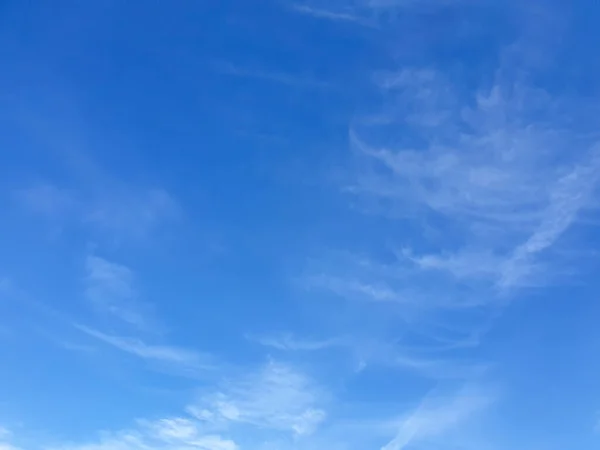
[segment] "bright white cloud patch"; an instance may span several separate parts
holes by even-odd
[[[139,420],[136,427],[120,431],[103,433],[98,440],[87,443],[60,447],[65,450],[164,450],[176,448],[214,450],[259,449],[267,442],[280,440],[287,435],[286,446],[296,447],[299,439],[308,437],[325,418],[323,392],[310,378],[288,365],[271,361],[265,366],[248,375],[235,378],[228,382],[224,382],[220,390],[206,395],[200,401],[189,406],[187,414],[155,420]]]
[[[196,404],[191,407],[190,411],[199,418],[212,422],[224,422],[229,424],[244,423],[256,426],[260,428],[285,431],[298,435],[310,434],[325,419],[326,413],[322,408],[324,404],[323,392],[306,376],[285,364],[270,362],[263,368],[246,376],[223,383],[222,389],[205,396]]]

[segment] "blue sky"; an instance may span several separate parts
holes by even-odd
[[[4,1],[0,8],[0,450],[532,450],[597,449],[600,445],[600,349],[599,260],[600,102],[600,7],[585,1],[400,0],[53,1]]]

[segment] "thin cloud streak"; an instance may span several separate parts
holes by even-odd
[[[287,353],[292,352],[300,353],[319,352],[336,352],[348,355],[353,361],[355,365],[355,372],[360,372],[369,367],[383,367],[406,370],[416,373],[423,377],[437,380],[466,379],[483,373],[488,369],[488,365],[467,359],[450,359],[447,352],[453,350],[467,349],[478,345],[478,335],[474,331],[471,336],[467,335],[444,340],[437,335],[437,345],[430,345],[426,348],[404,345],[400,342],[389,342],[357,336],[350,336],[316,340],[298,338],[290,334],[260,337],[250,337],[250,339],[266,347]]]
[[[528,275],[527,262],[543,251],[552,246],[571,226],[577,219],[579,212],[583,209],[590,206],[592,200],[591,196],[600,178],[600,147],[596,145],[592,152],[591,160],[586,164],[582,164],[578,166],[558,181],[555,188],[551,193],[551,199],[539,225],[527,240],[517,247],[503,269],[502,277],[499,283],[502,287],[514,285],[522,277]]]
[[[310,0],[292,3],[289,7],[292,11],[321,20],[328,20],[335,23],[345,23],[374,28],[378,28],[383,24],[393,19],[395,13],[399,11],[412,11],[464,4],[466,0],[350,0],[337,2],[333,8],[331,2]]]
[[[270,336],[248,336],[249,339],[256,342],[261,345],[283,351],[316,351],[329,349],[345,345],[345,339],[333,338],[320,340],[302,339],[296,337],[291,334],[280,334],[282,335]]]
[[[456,432],[457,429],[464,426],[466,422],[476,414],[479,414],[493,403],[494,397],[490,392],[477,388],[466,386],[458,391],[445,397],[438,396],[433,393],[427,395],[413,411],[401,420],[396,436],[380,449],[383,450],[402,450],[410,447],[414,444],[426,441],[435,443],[450,431]]]
[[[335,87],[328,82],[319,80],[303,74],[292,74],[273,71],[269,71],[254,69],[243,68],[232,64],[217,64],[216,69],[219,73],[232,76],[246,78],[252,78],[296,88],[327,89],[331,89]]]
[[[84,444],[62,445],[58,447],[53,447],[52,450],[166,450],[176,448],[192,448],[202,450],[238,450],[238,446],[233,440],[225,438],[216,433],[205,431],[200,422],[187,417],[169,417],[152,421],[140,421],[137,427],[117,432],[106,432],[99,437],[98,441]]]
[[[377,27],[376,22],[368,20],[366,17],[362,17],[350,11],[345,11],[343,10],[337,11],[321,8],[310,6],[306,4],[300,4],[296,3],[291,6],[292,10],[300,14],[306,15],[318,19],[330,20],[337,22],[345,22],[373,28]]]
[[[210,356],[196,351],[168,345],[156,345],[148,344],[140,339],[131,337],[126,337],[110,335],[82,325],[75,325],[76,328],[89,336],[99,340],[123,352],[130,354],[147,361],[160,363],[174,369],[179,373],[193,375],[215,368],[214,362]]]

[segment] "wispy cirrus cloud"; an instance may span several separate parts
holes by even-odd
[[[287,364],[271,361],[264,366],[251,374],[222,383],[220,389],[203,397],[188,410],[202,420],[232,425],[239,424],[248,424],[263,429],[287,432],[298,436],[311,434],[326,417],[323,407],[326,401],[325,393],[307,376]]]
[[[347,23],[370,27],[377,27],[377,22],[372,18],[370,19],[361,14],[354,8],[348,6],[337,9],[327,9],[327,5],[314,5],[311,3],[293,3],[290,8],[295,12],[318,19],[328,20],[338,22],[347,22]]]
[[[245,448],[264,448],[265,443],[282,439],[282,434],[290,436],[285,446],[302,448],[301,439],[308,439],[325,417],[323,391],[306,375],[289,365],[271,361],[264,366],[249,370],[248,374],[224,380],[219,388],[189,405],[183,414],[156,419],[139,419],[134,426],[118,431],[105,431],[96,439],[85,443],[56,445],[49,448],[68,450],[108,450],[123,449],[146,450],[165,450],[175,448],[195,448],[205,450],[235,450]]]
[[[331,354],[336,353],[349,356],[357,373],[369,368],[386,368],[401,369],[411,371],[423,377],[437,380],[466,379],[484,373],[489,367],[485,364],[465,358],[459,358],[454,354],[454,359],[450,359],[442,352],[450,350],[456,350],[472,348],[479,344],[477,333],[468,336],[460,337],[453,335],[444,340],[444,331],[436,330],[434,334],[438,340],[436,344],[429,342],[425,348],[415,344],[403,344],[402,340],[392,341],[365,336],[353,335],[323,339],[308,339],[295,336],[290,333],[270,336],[250,337],[256,342],[266,347],[285,353],[298,353],[321,352]]]
[[[234,77],[249,78],[266,81],[297,88],[322,89],[330,89],[335,86],[330,83],[316,78],[307,74],[289,73],[252,68],[247,68],[228,63],[215,64],[215,69],[220,73]]]
[[[299,338],[289,333],[270,336],[248,336],[249,339],[267,347],[285,351],[314,351],[323,350],[345,345],[345,339],[339,338],[321,339],[323,340],[313,339],[307,339]]]
[[[452,372],[468,379],[488,365],[478,347],[507,302],[532,290],[570,281],[563,275],[565,261],[561,255],[579,250],[576,232],[587,226],[580,216],[596,214],[600,169],[600,150],[593,101],[551,88],[546,90],[537,81],[534,65],[520,59],[520,51],[531,44],[519,42],[498,51],[497,66],[490,70],[478,68],[465,81],[466,68],[457,69],[438,62],[398,63],[398,70],[374,71],[371,76],[378,99],[350,123],[348,135],[353,158],[341,188],[355,210],[370,223],[343,244],[346,258],[323,257],[316,265],[312,260],[302,283],[312,294],[352,301],[341,307],[350,310],[347,329],[364,330],[363,336],[379,333],[378,346],[366,346],[382,360],[395,361],[437,380]],[[415,2],[354,2],[351,9],[332,4],[361,17],[380,8],[409,6]],[[343,350],[353,352],[361,346],[355,342]]]
[[[400,111],[408,110],[408,115],[390,120],[397,126],[415,133],[428,143],[413,148],[401,142],[373,148],[353,133],[354,148],[372,162],[371,171],[364,174],[352,191],[388,201],[405,211],[406,217],[446,221],[445,228],[455,231],[455,241],[470,241],[460,249],[442,249],[441,253],[415,256],[409,251],[409,259],[420,269],[446,272],[462,280],[487,278],[498,287],[508,289],[529,283],[531,277],[538,275],[535,256],[550,249],[577,220],[579,212],[593,206],[592,198],[600,173],[600,161],[597,144],[582,138],[583,131],[568,129],[552,112],[558,106],[541,91],[499,82],[489,92],[475,94],[474,106],[467,106],[448,94],[448,84],[429,72],[403,72],[386,76],[383,89],[400,92],[391,96],[400,100]],[[565,149],[577,145],[580,151],[569,154]],[[442,96],[454,99],[439,104]]]
[[[393,19],[395,13],[405,10],[415,11],[426,10],[463,4],[466,0],[344,0],[338,1],[305,0],[290,3],[290,9],[296,13],[312,17],[317,19],[340,23],[345,23],[369,27],[378,27],[383,24],[388,23]]]
[[[586,101],[552,96],[540,89],[529,86],[510,70],[499,70],[491,87],[459,88],[449,76],[430,68],[404,69],[397,72],[380,72],[374,78],[382,93],[385,120],[372,121],[358,118],[350,129],[350,143],[360,164],[344,188],[362,212],[383,217],[387,221],[416,232],[403,235],[394,232],[369,241],[369,246],[379,245],[373,255],[356,256],[353,263],[322,264],[306,277],[306,285],[345,299],[374,303],[397,315],[403,322],[403,343],[412,348],[415,344],[435,351],[468,342],[486,330],[504,302],[526,289],[558,282],[555,275],[561,268],[560,252],[554,251],[564,243],[563,238],[580,224],[579,215],[596,209],[595,195],[600,177],[600,148],[589,124],[581,125],[572,120],[586,110]],[[429,326],[433,322],[449,326]]]
[[[305,281],[307,288],[323,288],[329,290],[339,296],[349,299],[367,299],[371,301],[384,302],[402,303],[404,298],[402,293],[391,288],[389,284],[383,281],[364,281],[351,277],[347,277],[332,275],[318,275],[307,277]]]
[[[146,361],[151,364],[155,364],[158,369],[169,371],[186,376],[190,376],[194,377],[209,370],[214,369],[215,365],[213,358],[209,354],[204,354],[194,350],[169,345],[153,344],[148,344],[141,339],[136,337],[125,337],[108,334],[86,326],[76,324],[76,328],[87,335],[121,351]]]
[[[138,427],[120,431],[103,433],[96,442],[78,444],[58,445],[50,448],[57,450],[166,450],[174,448],[183,448],[205,450],[238,450],[238,446],[235,442],[218,434],[206,432],[202,427],[201,423],[190,418],[184,417],[168,417],[152,421],[139,421]]]
[[[139,300],[135,283],[133,271],[128,267],[95,255],[88,255],[86,259],[85,293],[87,298],[98,312],[112,316],[139,329],[149,329],[151,321],[148,316],[149,307]]]
[[[424,444],[435,446],[444,443],[449,444],[447,434],[456,435],[467,422],[475,416],[480,414],[494,402],[494,394],[480,387],[466,386],[447,395],[439,395],[433,392],[423,398],[415,409],[400,419],[398,429],[395,437],[382,447],[381,450],[399,450],[411,448],[415,445]]]

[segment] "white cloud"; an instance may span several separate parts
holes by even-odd
[[[329,89],[334,87],[325,81],[319,80],[306,74],[294,74],[258,69],[252,69],[244,68],[231,64],[219,64],[216,68],[219,72],[223,74],[237,77],[252,78],[265,81],[298,88]]]
[[[520,279],[528,275],[530,262],[535,256],[553,245],[570,227],[576,221],[579,211],[591,206],[592,195],[600,178],[600,146],[597,145],[592,151],[591,160],[580,164],[558,180],[550,193],[550,198],[547,206],[538,225],[530,236],[522,243],[515,248],[512,255],[503,268],[500,284],[504,286],[511,286],[518,283]]]
[[[482,373],[487,369],[487,365],[467,360],[452,360],[442,353],[445,351],[475,347],[479,342],[478,331],[468,330],[472,333],[455,330],[451,333],[436,330],[433,339],[438,341],[423,349],[416,346],[405,346],[398,342],[389,342],[371,337],[358,335],[316,340],[298,338],[291,334],[286,334],[249,338],[262,345],[284,352],[300,352],[337,351],[348,354],[355,366],[356,373],[362,371],[368,367],[374,367],[399,368],[417,373],[427,378],[440,379],[462,379]],[[426,333],[425,326],[420,331]]]
[[[594,121],[583,112],[593,110],[585,99],[565,98],[527,84],[527,67],[514,67],[514,60],[505,56],[491,78],[482,76],[480,86],[474,73],[468,82],[453,73],[426,66],[377,73],[373,77],[382,101],[378,120],[354,118],[348,135],[355,158],[344,189],[358,211],[385,217],[373,228],[364,227],[347,246],[362,253],[350,264],[333,260],[309,268],[305,285],[348,300],[368,300],[363,304],[353,304],[345,308],[358,316],[365,311],[379,318],[385,315],[381,328],[400,324],[381,339],[398,342],[399,350],[371,351],[380,361],[393,360],[435,377],[447,375],[448,359],[455,359],[459,349],[477,346],[506,302],[528,289],[559,282],[552,276],[561,270],[561,252],[580,225],[580,215],[597,209],[596,195],[600,176],[600,151]],[[353,333],[357,327],[369,327],[361,317],[352,317]],[[473,373],[459,366],[456,373]],[[287,347],[280,339],[272,346]],[[365,113],[372,118],[372,109]]]
[[[499,70],[492,87],[467,89],[458,86],[446,75],[429,68],[377,74],[376,80],[383,95],[386,120],[376,122],[356,120],[350,131],[350,142],[360,162],[346,190],[365,212],[381,214],[407,231],[371,236],[368,231],[359,239],[374,249],[373,256],[354,257],[355,262],[323,264],[306,277],[307,285],[349,300],[359,299],[381,304],[380,309],[397,314],[403,323],[403,344],[435,350],[445,347],[453,349],[487,329],[501,305],[524,288],[543,286],[556,281],[551,276],[560,270],[560,252],[556,251],[568,231],[579,225],[580,214],[597,208],[594,199],[600,176],[600,149],[591,132],[573,120],[586,108],[581,103],[563,99],[526,85],[509,70]],[[442,327],[427,325],[436,322],[458,331],[449,333]],[[436,361],[439,354],[423,362]]]
[[[415,256],[409,251],[402,252],[402,256],[406,258],[416,265],[419,269],[437,271],[447,272],[457,279],[473,278],[476,279],[480,278],[484,279],[495,278],[501,269],[502,260],[498,256],[478,250],[466,250],[458,254],[431,254]]]
[[[8,441],[12,438],[12,432],[7,428],[0,426],[0,450],[21,450],[17,447]]]
[[[19,450],[18,448],[8,443],[2,442],[0,442],[0,450]]]
[[[134,280],[134,274],[127,266],[90,254],[86,259],[86,296],[97,311],[108,314],[138,328],[144,329],[149,327],[148,311],[149,307],[138,300]]]
[[[322,350],[345,345],[345,340],[334,338],[319,340],[303,339],[295,337],[289,333],[273,336],[251,337],[249,338],[255,341],[261,345],[279,350],[288,351],[313,351]]]
[[[393,21],[396,11],[416,10],[424,8],[441,7],[462,4],[465,0],[344,0],[338,1],[304,0],[290,3],[290,9],[298,13],[319,19],[340,23],[346,23],[369,27],[376,27]]]
[[[116,336],[104,333],[81,325],[76,325],[78,329],[88,335],[114,347],[122,351],[151,362],[161,363],[161,368],[173,371],[180,374],[193,376],[210,369],[214,368],[214,364],[210,356],[199,352],[178,347],[166,345],[156,345],[148,344],[140,339],[136,338]]]
[[[324,419],[325,414],[320,405],[324,402],[323,394],[308,377],[289,366],[281,363],[270,362],[265,366],[223,384],[221,389],[210,394],[188,407],[186,414],[150,420],[146,419],[136,420],[136,426],[118,431],[103,432],[98,439],[87,443],[55,446],[52,450],[168,450],[172,449],[231,450],[250,448],[263,448],[263,444],[272,441],[286,441],[285,447],[294,448],[310,448],[298,444],[311,438],[311,434]]]
[[[493,397],[490,393],[473,387],[466,387],[446,397],[432,394],[423,399],[415,409],[401,420],[395,437],[381,448],[384,450],[401,450],[407,448],[412,448],[412,444],[422,443],[432,439],[441,438],[449,432],[455,432],[470,419],[492,403]]]
[[[352,191],[395,203],[410,218],[417,220],[446,220],[445,228],[454,230],[457,243],[468,238],[468,248],[410,257],[421,269],[445,271],[460,279],[485,278],[506,289],[524,284],[537,268],[534,257],[554,244],[576,221],[579,212],[591,206],[591,200],[600,172],[600,162],[594,142],[580,141],[578,131],[565,129],[559,118],[551,115],[553,105],[544,93],[517,85],[508,87],[500,82],[485,95],[478,94],[474,106],[465,106],[455,100],[456,96],[448,93],[448,83],[429,71],[403,71],[399,74],[392,74],[382,77],[385,88],[398,90],[399,115],[390,121],[399,127],[407,126],[429,143],[425,147],[414,149],[397,142],[388,143],[388,147],[372,147],[352,133],[353,146],[373,163],[369,172],[365,172]],[[431,128],[431,114],[436,115],[435,129]],[[577,152],[567,152],[572,145],[580,148]],[[440,96],[454,99],[440,103]]]
[[[298,436],[312,433],[325,418],[326,414],[322,407],[325,401],[324,394],[307,376],[284,364],[270,361],[266,366],[254,373],[223,383],[221,389],[205,396],[189,409],[196,417],[213,422],[221,422],[231,424],[248,424],[265,429],[286,431]]]
[[[217,434],[207,433],[201,428],[201,423],[192,419],[179,417],[174,417],[151,421],[140,421],[140,425],[136,428],[114,433],[106,433],[96,442],[84,444],[55,447],[52,450],[163,450],[178,449],[219,450],[238,450],[237,444],[233,441]]]
[[[359,299],[357,300],[367,299],[371,301],[384,302],[396,302],[401,303],[404,299],[402,293],[392,288],[386,283],[382,281],[372,282],[368,282],[356,279],[352,277],[340,277],[333,275],[310,276],[305,280],[306,286],[310,288],[314,287],[327,289],[339,296],[348,299]]]
[[[227,439],[215,434],[208,434],[202,431],[202,423],[196,420],[189,418],[176,417],[174,418],[161,419],[153,422],[141,422],[143,427],[149,435],[156,439],[169,445],[179,445],[183,444],[191,447],[209,450],[234,450],[238,448],[234,441]]]
[[[342,8],[335,10],[319,6],[315,6],[305,3],[295,3],[291,5],[291,9],[297,13],[309,16],[314,18],[334,21],[339,22],[345,22],[370,27],[376,26],[376,21],[362,15],[356,9],[349,7]]]

